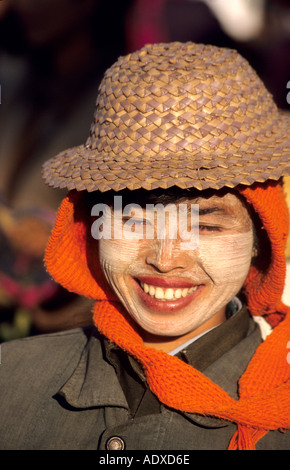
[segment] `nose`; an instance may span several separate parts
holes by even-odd
[[[185,250],[182,250],[179,243],[175,240],[165,239],[160,240],[156,240],[152,243],[152,247],[149,251],[146,256],[146,264],[151,266],[159,272],[162,273],[168,273],[174,271],[178,271],[183,270],[189,267],[189,259],[188,255]]]

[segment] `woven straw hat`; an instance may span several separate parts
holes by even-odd
[[[46,182],[53,187],[92,191],[101,191],[144,188],[148,190],[173,187],[201,189],[228,187],[233,188],[239,184],[248,185],[270,179],[277,180],[282,176],[290,174],[290,159],[289,116],[278,110],[271,96],[247,61],[233,50],[208,45],[174,42],[176,43],[148,45],[140,50],[119,59],[112,67],[107,70],[99,88],[94,119],[87,142],[83,145],[66,150],[44,164],[43,172]]]

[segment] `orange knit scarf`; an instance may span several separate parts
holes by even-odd
[[[285,276],[285,257],[283,251],[286,240],[288,225],[288,215],[281,187],[274,182],[254,189],[248,188],[243,191],[244,196],[249,200],[259,214],[270,239],[272,250],[270,267],[266,273],[259,272],[253,267],[250,271],[245,286],[249,309],[253,315],[264,315],[275,328],[263,343],[259,346],[239,382],[239,400],[234,400],[221,388],[200,372],[178,359],[160,351],[145,347],[142,340],[134,329],[126,312],[108,289],[97,261],[96,243],[88,235],[88,229],[91,225],[91,221],[83,198],[81,194],[74,192],[70,193],[60,208],[55,226],[46,251],[46,266],[54,278],[67,289],[97,300],[94,308],[93,319],[96,326],[105,336],[135,357],[142,365],[150,388],[165,405],[178,410],[220,418],[237,424],[237,430],[231,440],[228,449],[254,449],[256,442],[270,430],[290,429],[290,366],[287,360],[287,344],[290,338],[290,309],[281,302]]]
[[[143,346],[143,342],[126,318],[120,307],[107,301],[96,303],[94,310],[94,322],[98,329],[107,337],[136,358],[142,365],[151,391],[156,394],[160,401],[169,407],[186,412],[194,413],[221,418],[236,423],[238,428],[229,445],[228,449],[237,449],[250,450],[255,448],[255,443],[270,430],[290,428],[290,410],[289,406],[290,390],[290,366],[287,362],[287,352],[286,345],[289,340],[290,322],[290,315],[276,327],[267,339],[260,345],[242,377],[239,383],[239,401],[234,400],[220,387],[194,368],[174,357],[160,351]],[[286,313],[287,307],[281,304],[281,312]]]

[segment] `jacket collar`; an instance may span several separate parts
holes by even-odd
[[[122,407],[128,409],[128,404],[121,388],[116,374],[112,366],[104,359],[103,348],[103,344],[96,329],[92,327],[90,336],[81,356],[80,360],[73,374],[57,393],[66,400],[68,404],[75,408],[83,409],[88,408],[104,406],[113,406]]]
[[[83,351],[79,362],[75,370],[72,375],[57,393],[64,398],[69,405],[77,409],[82,409],[98,407],[120,407],[128,410],[127,400],[119,383],[118,378],[113,366],[106,359],[104,344],[104,340],[94,327],[91,327],[90,334],[87,343]],[[241,374],[245,369],[249,361],[261,340],[260,331],[258,325],[250,318],[248,332],[245,338],[219,359],[212,364],[203,371],[204,374],[216,383],[224,388],[227,393],[234,398],[237,398],[237,383]],[[220,419],[189,413],[185,413],[188,419],[200,424],[209,427],[224,426],[228,424]]]

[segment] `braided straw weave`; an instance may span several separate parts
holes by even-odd
[[[97,190],[104,192],[108,190],[168,188],[172,186],[187,188],[194,187],[201,190],[209,188],[234,187],[239,184],[248,185],[269,179],[278,180],[281,176],[290,174],[290,160],[289,117],[278,110],[271,96],[246,60],[233,50],[198,44],[177,43],[148,45],[136,52],[120,58],[106,73],[99,89],[94,118],[86,144],[65,151],[45,163],[43,171],[46,182],[53,187],[92,191]]]

